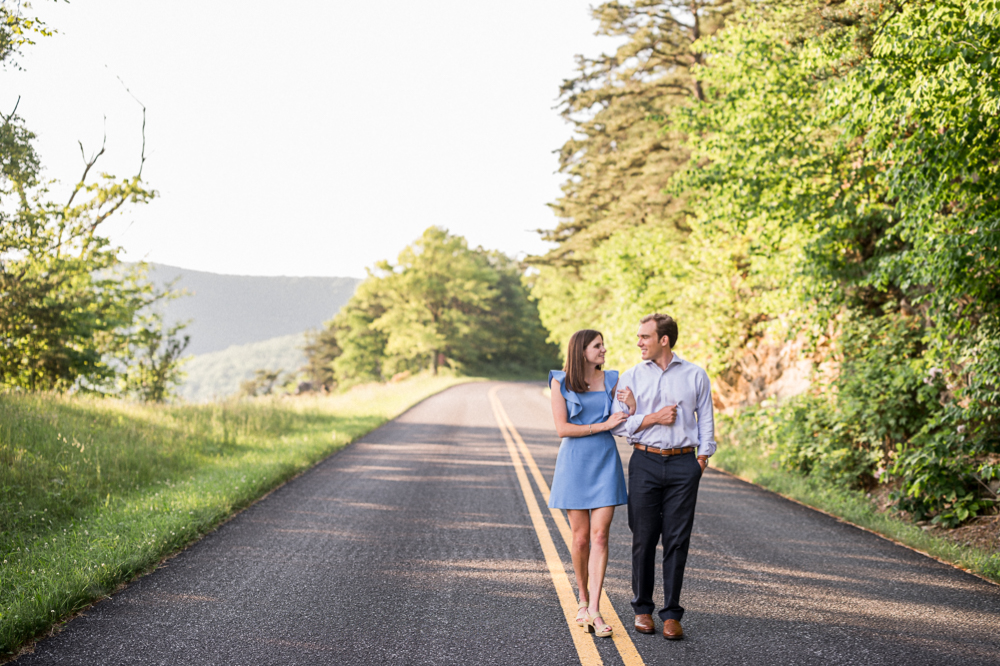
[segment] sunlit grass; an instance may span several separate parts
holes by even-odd
[[[0,395],[0,654],[12,652],[18,645],[180,549],[274,487],[430,395],[466,379],[422,376],[397,384],[360,386],[341,394],[324,397],[223,402],[204,405],[152,406],[89,398],[46,395]]]
[[[975,548],[960,545],[926,532],[916,525],[885,512],[879,512],[863,493],[828,484],[824,484],[801,474],[781,469],[772,458],[773,449],[766,444],[754,441],[735,442],[725,437],[724,432],[720,438],[718,451],[712,458],[712,465],[760,486],[838,517],[869,530],[1000,583],[1000,553],[991,553]]]

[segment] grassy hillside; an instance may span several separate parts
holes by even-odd
[[[178,406],[142,405],[80,397],[44,395],[0,395],[0,659],[31,638],[185,546],[261,495],[426,397],[463,380],[455,378],[422,376],[397,384],[360,386],[346,393],[321,398],[275,399]]]
[[[242,345],[235,345],[221,351],[210,352],[193,357],[183,366],[187,377],[178,394],[187,401],[198,402],[234,395],[238,390],[241,382],[252,377],[257,369],[280,370],[294,374],[305,362],[303,347],[305,343],[304,335],[300,333]]]
[[[195,355],[224,350],[234,345],[241,345],[299,333],[318,327],[333,316],[350,298],[360,280],[346,277],[276,277],[225,275],[191,270],[160,264],[150,264],[149,277],[154,284],[161,286],[179,277],[174,287],[186,290],[190,294],[165,304],[165,312],[168,323],[191,320],[187,331],[192,337],[188,353]]]

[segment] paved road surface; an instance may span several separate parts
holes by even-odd
[[[150,575],[96,605],[15,662],[20,666],[47,664],[354,664],[382,666],[392,664],[671,664],[1000,664],[1000,588],[712,470],[703,478],[683,598],[687,639],[679,643],[628,632],[617,640],[592,638],[567,624],[557,591],[573,576],[567,547],[534,479],[532,461],[550,483],[558,444],[541,384],[478,384],[458,386],[430,399],[289,483]],[[629,533],[622,508],[613,523],[607,592],[619,618],[630,625]],[[490,391],[514,425],[505,434],[499,429]],[[532,456],[519,452],[518,435]]]

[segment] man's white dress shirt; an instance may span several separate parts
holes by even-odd
[[[618,391],[630,387],[637,404],[636,413],[614,429],[613,434],[625,437],[629,443],[661,448],[697,447],[697,455],[711,456],[716,450],[714,435],[714,417],[709,378],[704,370],[673,353],[673,358],[664,371],[654,361],[644,361],[622,373],[617,384]],[[677,404],[676,420],[673,425],[653,425],[637,433],[644,417],[666,406]],[[615,399],[612,412],[628,412],[628,407],[622,402]]]

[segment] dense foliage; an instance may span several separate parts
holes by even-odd
[[[34,146],[35,136],[16,113],[16,107],[0,117],[0,306],[0,389],[37,390],[81,389],[136,395],[144,399],[162,400],[177,379],[177,361],[185,342],[177,337],[178,330],[166,331],[149,306],[164,295],[155,293],[143,278],[143,265],[127,267],[119,261],[119,250],[100,234],[101,225],[124,206],[149,202],[156,194],[141,181],[143,154],[136,176],[123,179],[101,173],[96,181],[89,178],[105,147],[87,157],[81,144],[84,161],[83,173],[65,202],[54,201]],[[17,66],[12,59],[35,37],[51,34],[42,23],[25,15],[30,3],[0,1],[0,66]]]
[[[861,0],[833,3],[803,1],[752,3],[726,17],[725,27],[688,46],[699,58],[688,70],[702,91],[678,103],[664,93],[660,104],[671,107],[659,136],[679,140],[690,159],[670,177],[664,194],[685,203],[674,219],[632,216],[629,223],[616,223],[600,206],[589,209],[615,228],[590,251],[591,264],[576,272],[544,266],[540,308],[546,323],[560,335],[583,324],[606,329],[614,345],[630,334],[637,314],[654,310],[671,312],[681,323],[680,347],[708,367],[718,387],[731,387],[739,377],[752,382],[759,347],[769,342],[796,339],[816,364],[810,392],[753,416],[762,437],[776,437],[783,464],[837,483],[866,487],[880,481],[893,484],[898,508],[953,525],[995,503],[1000,453],[1000,181],[1000,82],[995,75],[1000,32],[1000,3],[993,1],[879,3]],[[598,179],[577,168],[573,189],[597,186]],[[667,3],[630,3],[633,15],[668,8]],[[644,147],[633,139],[614,146],[621,155]],[[635,172],[631,177],[652,184],[660,179]],[[575,154],[596,168],[598,162],[579,150]],[[559,229],[573,229],[575,218],[562,221]]]
[[[533,289],[543,321],[557,344],[564,345],[573,331],[599,321],[611,343],[632,339],[634,311],[644,312],[674,286],[673,272],[690,270],[681,257],[651,257],[638,248],[666,248],[680,244],[690,231],[682,214],[684,198],[664,191],[670,179],[688,160],[688,150],[678,132],[662,132],[663,120],[678,108],[704,97],[702,85],[691,69],[704,59],[693,43],[717,30],[734,4],[726,0],[654,2],[641,0],[633,2],[604,2],[591,9],[600,34],[621,39],[621,46],[613,53],[593,59],[578,57],[578,76],[563,83],[560,93],[563,114],[577,134],[560,149],[560,170],[567,176],[562,195],[552,206],[559,220],[555,229],[543,232],[544,238],[557,244],[547,255],[530,259],[538,270]],[[624,277],[619,270],[608,270],[609,261],[618,261],[630,274]],[[611,350],[614,363],[624,362],[620,346]],[[663,268],[662,259],[677,263]],[[628,236],[634,228],[637,238]]]
[[[545,341],[546,335],[517,263],[501,253],[469,248],[465,239],[438,227],[429,227],[420,238],[401,252],[395,265],[387,261],[379,262],[349,301],[323,331],[313,337],[307,349],[310,375],[315,383],[340,385],[389,378],[397,374],[428,368],[436,373],[442,364],[460,372],[513,372],[542,370],[556,365],[558,350]]]

